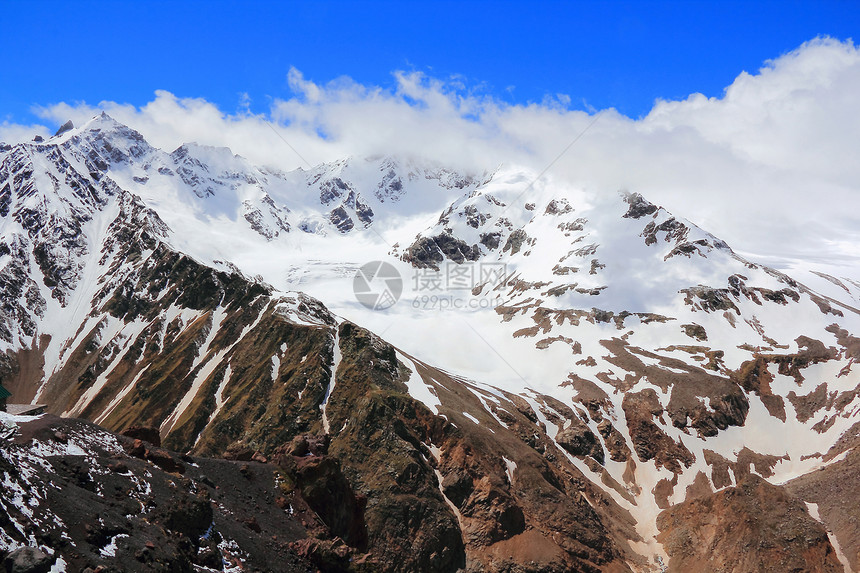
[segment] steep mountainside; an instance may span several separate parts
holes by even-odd
[[[179,455],[267,460],[256,472],[283,472],[325,530],[323,549],[309,542],[310,531],[292,530],[286,551],[300,568],[341,542],[344,553],[383,571],[686,571],[715,555],[747,572],[773,561],[804,570],[856,569],[860,542],[849,525],[859,508],[843,485],[855,472],[860,352],[860,285],[846,278],[811,274],[815,290],[782,273],[739,257],[726,243],[634,193],[604,195],[532,179],[528,172],[508,167],[472,176],[396,158],[349,159],[289,173],[254,166],[226,150],[187,144],[169,154],[151,147],[140,134],[104,115],[45,141],[0,150],[0,381],[18,400],[46,403],[51,413],[87,419],[115,432],[140,427]],[[41,519],[8,496],[1,546],[38,545],[96,567],[102,546],[74,536],[67,545],[34,536]],[[385,260],[406,282],[400,302],[386,310],[367,309],[352,299],[353,277],[359,264]],[[87,472],[101,474],[99,458],[123,455],[101,429],[79,426]],[[195,571],[204,533],[193,530],[176,568]],[[255,533],[272,536],[285,509],[262,504]],[[21,440],[2,449],[6,466],[18,466],[38,445]],[[232,537],[255,568],[284,571],[255,557],[257,540]],[[43,470],[76,453],[40,450]],[[3,469],[8,492],[33,477]],[[821,496],[816,484],[839,489],[847,506]],[[127,532],[129,551],[144,538]],[[748,525],[763,505],[773,509]]]

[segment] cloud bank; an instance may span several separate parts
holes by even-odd
[[[291,97],[272,101],[266,114],[226,113],[204,99],[181,98],[164,91],[156,91],[154,100],[141,107],[106,101],[96,105],[59,103],[37,109],[39,117],[57,125],[71,118],[77,126],[102,110],[143,133],[154,145],[170,150],[186,142],[225,146],[257,163],[289,170],[343,157],[391,153],[421,157],[466,170],[481,171],[504,163],[523,164],[540,172],[581,133],[582,137],[554,164],[547,175],[602,192],[637,191],[728,241],[737,250],[755,255],[764,262],[788,268],[800,261],[842,267],[849,276],[857,276],[860,258],[860,161],[856,157],[860,136],[860,50],[851,43],[821,37],[766,63],[755,73],[742,72],[719,98],[695,94],[681,101],[658,101],[645,118],[628,118],[611,109],[588,112],[571,110],[564,94],[536,103],[514,106],[457,83],[417,73],[398,72],[393,90],[363,85],[344,77],[325,84],[314,84],[293,68],[288,75]],[[5,124],[0,125],[0,140],[16,141],[49,131],[44,127]]]

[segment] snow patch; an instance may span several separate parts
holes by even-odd
[[[333,360],[331,368],[331,376],[322,402],[319,407],[321,411],[324,432],[329,435],[330,429],[329,421],[327,415],[327,405],[332,392],[336,383],[336,376],[337,370],[341,361],[342,357],[339,345],[339,329],[335,328],[333,339]]]
[[[104,557],[115,557],[117,549],[117,541],[120,539],[129,537],[129,535],[123,534],[119,534],[111,538],[110,542],[105,546],[99,549],[99,553]]]
[[[514,472],[517,468],[517,464],[513,461],[503,456],[502,458],[506,466],[506,475],[508,479],[509,484],[513,485],[514,481]]]
[[[441,403],[432,386],[426,382],[423,376],[421,376],[415,362],[410,358],[398,351],[396,354],[398,360],[406,365],[410,370],[410,375],[406,383],[409,395],[421,402],[436,414],[438,415]]]

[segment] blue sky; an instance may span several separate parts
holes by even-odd
[[[0,69],[0,122],[36,123],[32,108],[61,102],[97,104],[104,100],[141,105],[152,100],[158,88],[182,97],[203,97],[227,113],[237,111],[246,92],[253,112],[267,111],[273,99],[291,95],[286,76],[291,66],[301,71],[305,78],[321,85],[345,75],[364,85],[395,87],[394,70],[419,71],[440,79],[458,78],[467,90],[512,103],[541,102],[546,95],[567,94],[572,109],[613,108],[633,118],[647,114],[656,99],[680,99],[695,91],[718,97],[741,71],[756,72],[765,60],[776,57],[821,34],[845,40],[856,35],[860,19],[860,2],[467,2],[451,2],[41,2],[7,2],[0,17],[3,65]]]
[[[0,141],[14,143],[48,135],[69,118],[79,127],[103,110],[143,134],[154,146],[169,151],[186,142],[226,147],[258,164],[288,170],[347,157],[392,153],[478,173],[507,162],[540,172],[554,161],[549,177],[610,193],[633,189],[767,263],[785,269],[807,262],[860,270],[860,214],[847,207],[860,203],[860,166],[855,157],[860,131],[860,57],[860,1],[628,2],[258,2],[26,2],[11,0],[0,11]],[[568,148],[599,111],[600,118],[576,146]]]

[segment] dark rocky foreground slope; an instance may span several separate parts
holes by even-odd
[[[368,395],[360,400],[368,416],[384,415],[378,430],[358,432],[365,447],[358,452],[345,452],[344,445],[358,445],[345,435],[331,443],[328,436],[301,435],[266,455],[234,446],[223,459],[177,454],[133,435],[158,441],[157,433],[139,428],[117,435],[85,421],[47,416],[5,419],[0,462],[3,477],[0,522],[0,561],[15,571],[168,571],[372,572],[381,571],[630,571],[614,554],[611,535],[585,501],[595,494],[571,475],[560,475],[548,465],[518,467],[513,485],[486,464],[487,456],[468,447],[468,440],[444,423],[428,428],[432,415],[417,412],[393,396],[377,404]],[[661,540],[670,556],[668,571],[842,571],[823,526],[808,514],[802,500],[750,473],[738,486],[712,494],[701,492],[660,515]],[[410,422],[443,436],[452,454],[435,463],[416,433],[404,427]],[[856,506],[842,498],[842,512],[856,512]],[[605,512],[607,501],[597,496],[598,506]]]
[[[17,435],[4,442],[0,466],[5,477],[1,536],[16,545],[36,547],[53,563],[71,572],[103,567],[108,571],[188,571],[229,570],[303,572],[320,569],[334,571],[375,571],[366,555],[346,545],[318,515],[313,494],[303,495],[312,487],[325,488],[333,496],[356,498],[334,461],[320,454],[294,459],[286,453],[275,463],[219,460],[178,455],[141,440],[113,434],[84,421],[47,416],[20,423]],[[12,563],[17,553],[5,549],[1,557]]]

